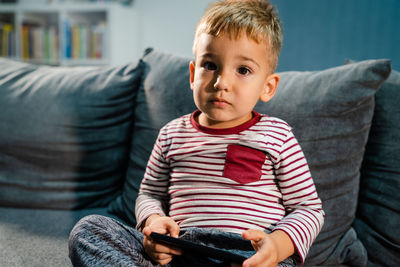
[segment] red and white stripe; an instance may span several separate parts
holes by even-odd
[[[240,233],[247,229],[279,229],[285,231],[291,238],[303,261],[312,243],[322,228],[324,217],[321,202],[318,196],[303,152],[287,123],[279,119],[258,114],[245,126],[222,130],[205,128],[197,124],[193,118],[195,113],[174,120],[162,128],[149,160],[136,204],[136,214],[139,226],[149,215],[156,213],[165,216],[165,206],[169,207],[169,216],[175,220],[182,229],[189,227],[210,227],[230,232]],[[246,184],[242,184],[223,176],[227,148],[229,144],[242,144],[268,153],[270,157],[266,157],[260,180]]]

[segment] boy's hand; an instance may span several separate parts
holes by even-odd
[[[294,246],[290,238],[285,232],[277,230],[270,234],[264,232],[259,230],[247,230],[242,233],[243,238],[247,240],[251,240],[252,245],[256,251],[256,254],[244,261],[242,267],[258,266],[276,266],[282,261],[294,253]]]
[[[173,237],[178,237],[180,228],[173,219],[167,216],[161,217],[157,215],[151,215],[146,221],[146,225],[142,231],[144,235],[143,245],[145,251],[152,260],[162,265],[169,263],[172,259],[174,255],[181,255],[181,250],[162,244],[154,242],[150,237],[151,232],[155,232],[163,234],[168,234]]]
[[[258,266],[277,266],[278,262],[278,252],[273,240],[269,236],[268,234],[262,231],[258,230],[248,230],[242,233],[243,238],[247,240],[251,240],[253,247],[256,251],[256,254],[251,257],[243,262],[243,267]]]

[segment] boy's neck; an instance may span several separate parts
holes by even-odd
[[[254,111],[249,115],[251,115],[250,119],[242,123],[232,127],[223,127],[215,128],[200,124],[199,122],[199,118],[202,113],[198,110],[196,110],[191,116],[191,122],[194,127],[199,131],[211,134],[236,134],[241,132],[249,128],[260,120],[260,114]]]
[[[204,113],[200,112],[201,113],[197,116],[196,121],[202,126],[215,129],[224,129],[236,127],[241,125],[251,120],[254,116],[253,112],[251,112],[245,116],[242,117],[238,119],[227,121],[216,121],[211,119],[207,117]]]

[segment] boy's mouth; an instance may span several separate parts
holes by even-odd
[[[231,104],[226,100],[222,98],[214,98],[209,101],[214,105],[219,106],[223,106]]]

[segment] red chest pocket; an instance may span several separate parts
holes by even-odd
[[[262,173],[261,170],[266,158],[266,153],[256,149],[245,146],[234,144],[228,146],[226,157],[226,160],[223,173],[223,176],[231,179],[242,184],[246,184],[252,182],[258,181],[260,178]]]

